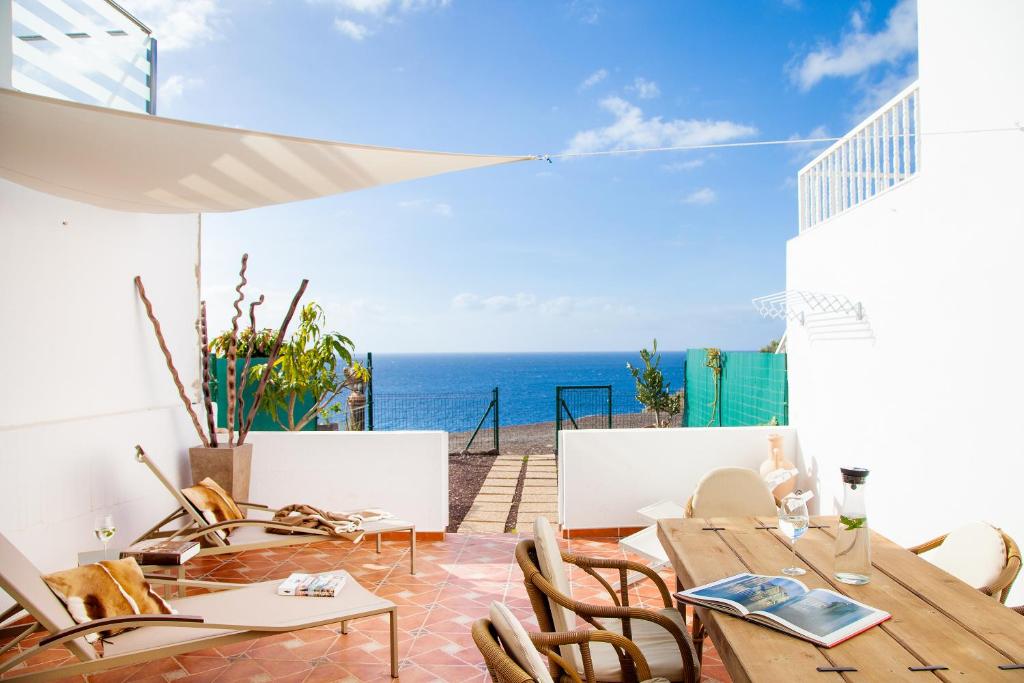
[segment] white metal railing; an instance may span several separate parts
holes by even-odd
[[[156,113],[156,41],[147,27],[111,0],[13,0],[11,7],[11,44],[12,60],[11,83],[15,89],[58,98],[134,111]]]
[[[842,213],[904,182],[917,173],[920,167],[920,119],[918,82],[914,82],[799,171],[798,177],[799,228],[801,232]]]

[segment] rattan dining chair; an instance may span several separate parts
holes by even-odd
[[[640,679],[652,683],[658,679],[651,679],[648,664],[636,645],[621,635],[606,631],[585,629],[562,633],[528,633],[505,604],[494,602],[490,608],[490,617],[476,621],[472,628],[472,637],[483,658],[494,683],[552,683],[556,680],[575,683],[596,683],[591,656],[590,643],[602,642],[617,646],[628,652]],[[583,652],[584,673],[582,677],[572,665],[557,653],[557,646],[577,644]]]
[[[1015,541],[1000,529],[981,521],[970,523],[953,531],[908,549],[912,552],[920,555],[937,566],[1004,604],[1011,588],[1021,570],[1022,564],[1021,550]]]
[[[639,563],[621,559],[596,558],[560,551],[553,528],[545,517],[538,517],[534,525],[534,539],[525,539],[517,545],[515,556],[524,576],[524,582],[541,631],[545,633],[577,631],[578,617],[596,629],[619,634],[634,642],[649,663],[652,676],[688,683],[696,683],[700,679],[698,657],[679,611],[673,607],[671,593],[657,572]],[[614,683],[636,679],[629,653],[621,648],[603,645],[591,649],[596,681]],[[573,565],[598,581],[611,597],[611,604],[589,603],[573,599],[565,563]],[[657,586],[664,606],[661,610],[630,606],[627,573],[632,571],[643,573]],[[559,647],[560,655],[578,670],[583,668],[583,655],[580,646],[566,644]],[[618,594],[596,569],[613,569],[618,571],[621,590]]]
[[[1019,614],[1023,615],[1024,617],[1024,605],[1020,606],[1010,608]]]

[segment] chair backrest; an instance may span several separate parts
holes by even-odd
[[[697,485],[689,506],[692,510],[692,516],[698,518],[753,516],[776,516],[777,510],[773,495],[759,474],[755,470],[739,467],[724,467],[713,470],[704,476]]]
[[[14,546],[4,535],[0,533],[0,587],[34,618],[51,634],[73,626],[75,623],[61,601],[57,598],[42,578],[41,574],[31,561]],[[66,643],[66,647],[70,650],[82,661],[94,660],[98,657],[96,650],[86,642],[83,637]]]
[[[145,452],[141,446],[136,446],[136,459],[145,465],[176,501],[181,508],[190,518],[193,524],[201,527],[210,524],[203,517],[201,513],[167,477],[151,458]],[[204,536],[217,545],[228,545],[225,535],[212,533]]]
[[[984,522],[975,521],[958,528],[949,533],[939,546],[922,554],[925,559],[968,584],[977,589],[989,587],[1000,577],[1007,565],[1008,557],[1008,546],[999,530]]]
[[[534,538],[535,550],[541,575],[559,592],[568,597],[572,595],[571,584],[562,557],[555,531],[546,517],[538,516],[534,524]],[[577,617],[572,611],[549,598],[545,598],[549,610],[554,631],[567,632],[577,629]],[[581,661],[577,647],[572,645],[562,645],[559,653],[570,662],[579,665]]]
[[[490,621],[499,636],[505,654],[532,677],[538,683],[554,683],[547,665],[546,658],[542,656],[531,640],[527,631],[505,604],[494,601],[489,608]]]

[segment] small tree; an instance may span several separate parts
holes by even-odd
[[[289,340],[283,343],[266,388],[261,407],[284,429],[294,431],[302,429],[319,415],[325,417],[345,409],[334,401],[344,390],[360,386],[369,379],[369,370],[352,360],[353,342],[341,334],[324,332],[325,317],[322,308],[312,301],[302,309],[299,327]],[[298,401],[307,396],[313,397],[313,405],[301,415],[295,415]],[[264,369],[263,364],[250,368],[249,381],[257,382]]]
[[[649,351],[645,348],[640,351],[640,356],[644,366],[642,369],[634,366],[627,362],[626,366],[636,382],[636,398],[647,410],[655,414],[657,427],[667,427],[674,416],[679,414],[682,409],[683,396],[682,391],[672,394],[670,385],[666,383],[660,367],[661,357],[657,352],[657,343],[656,338],[651,345],[653,350]]]
[[[781,341],[777,339],[771,341],[766,345],[760,349],[760,352],[765,353],[775,353],[777,350],[780,342]]]

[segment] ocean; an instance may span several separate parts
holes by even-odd
[[[461,431],[473,429],[485,410],[493,387],[499,387],[500,425],[518,425],[554,421],[555,387],[561,385],[612,385],[612,413],[635,413],[643,409],[635,398],[635,383],[625,363],[641,364],[637,352],[601,352],[592,353],[373,354],[373,380],[375,429],[416,429],[431,428]],[[683,387],[685,351],[661,352],[661,368],[673,392]],[[601,395],[595,392],[584,403],[593,404]]]

